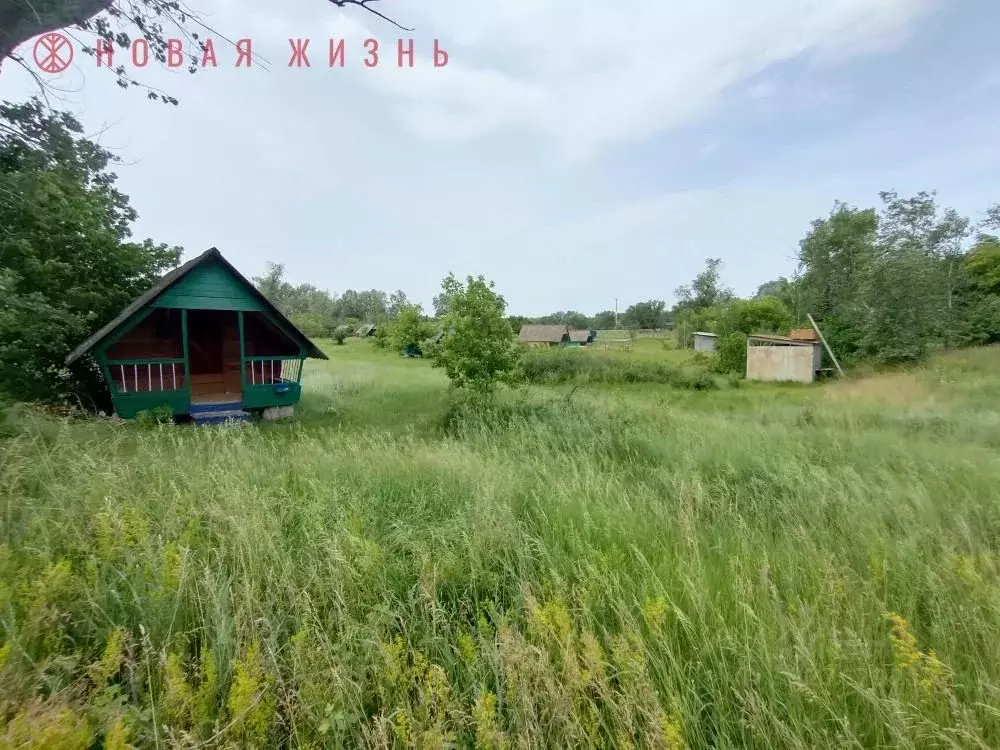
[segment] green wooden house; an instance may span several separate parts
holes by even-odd
[[[118,316],[75,349],[67,359],[67,364],[89,353],[96,359],[110,390],[116,414],[125,419],[133,418],[141,411],[169,405],[175,415],[190,415],[197,421],[212,422],[232,418],[241,419],[254,412],[286,415],[300,399],[302,369],[305,358],[327,359],[326,355],[291,323],[247,280],[214,247],[163,276],[157,284],[134,300]]]

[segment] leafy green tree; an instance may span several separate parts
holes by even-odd
[[[988,241],[979,244],[971,250],[964,260],[965,269],[978,289],[985,294],[1000,295],[1000,242],[994,241]]]
[[[777,279],[767,282],[759,286],[753,298],[759,300],[771,297],[780,300],[791,313],[795,320],[804,320],[806,311],[802,309],[802,293],[800,281],[796,278],[790,279],[783,276]]]
[[[611,330],[615,328],[616,324],[616,315],[614,311],[606,310],[598,313],[594,316],[593,322],[593,326],[595,329],[606,330]]]
[[[870,297],[868,286],[876,253],[875,249],[879,220],[875,209],[859,210],[837,201],[829,216],[814,221],[808,234],[800,243],[798,258],[800,276],[801,314],[809,313],[822,323],[824,332],[833,349],[846,358],[861,353],[866,324],[870,311],[868,304]]]
[[[387,313],[390,318],[396,318],[405,309],[410,305],[406,293],[400,289],[389,295],[388,302]]]
[[[621,323],[628,329],[658,329],[665,326],[665,313],[666,303],[661,300],[650,300],[631,305],[621,317]]]
[[[423,344],[433,333],[432,327],[424,320],[420,306],[413,304],[406,304],[399,312],[396,318],[389,327],[389,336],[392,347],[396,350],[403,352],[409,351],[420,352]]]
[[[532,322],[529,318],[523,316],[513,315],[507,317],[513,334],[517,335],[522,327],[531,323]]]
[[[901,362],[919,360],[937,345],[951,346],[959,342],[965,305],[958,305],[957,293],[964,280],[961,275],[964,271],[962,243],[969,233],[970,222],[949,209],[940,213],[933,193],[922,192],[910,198],[900,198],[894,191],[881,194],[884,206],[880,215],[875,259],[867,288],[867,311],[864,340],[865,348],[870,355],[884,362]]]
[[[0,257],[4,266],[0,270],[0,391],[19,399],[54,399],[72,392],[106,405],[107,394],[95,368],[85,360],[68,372],[62,365],[69,352],[92,332],[112,319],[129,301],[151,285],[164,272],[178,263],[181,250],[150,241],[132,242],[130,228],[137,215],[125,195],[115,188],[116,176],[110,169],[118,158],[83,136],[81,125],[69,114],[49,112],[37,99],[21,104],[0,103]]]
[[[674,293],[678,300],[675,310],[679,311],[683,309],[704,309],[733,298],[733,291],[721,285],[719,270],[724,262],[719,258],[707,258],[705,270],[698,274],[691,284],[678,287]]]
[[[589,329],[592,325],[592,321],[588,316],[583,313],[575,311],[560,311],[538,318],[535,322],[542,324],[559,324],[566,325],[572,328],[581,329]]]
[[[520,357],[509,322],[505,316],[506,300],[494,290],[494,284],[483,277],[468,276],[465,282],[459,281],[452,273],[443,279],[441,297],[448,300],[444,326],[449,332],[434,349],[434,366],[444,369],[453,387],[472,391],[482,395],[490,395],[499,385],[515,383],[519,373]]]
[[[791,311],[781,300],[775,297],[766,298],[749,300],[736,299],[718,306],[714,331],[721,336],[736,333],[747,335],[759,333],[787,334],[793,323]]]
[[[448,312],[450,302],[446,294],[443,290],[442,293],[433,297],[432,302],[435,318],[444,318]]]

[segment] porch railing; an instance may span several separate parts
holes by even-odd
[[[301,378],[303,358],[298,356],[264,356],[262,357],[244,357],[244,363],[243,367],[246,384],[251,386],[260,385],[270,385],[280,383],[299,383]]]
[[[184,359],[173,359],[112,360],[107,363],[112,382],[116,392],[121,394],[175,391],[184,387],[186,383]]]

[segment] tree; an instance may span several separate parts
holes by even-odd
[[[508,321],[505,315],[506,301],[483,276],[468,276],[464,283],[449,274],[442,282],[442,296],[448,300],[448,310],[443,324],[449,332],[434,350],[434,366],[444,369],[454,388],[467,389],[481,395],[490,395],[500,384],[510,384],[516,381],[519,367],[519,353]]]
[[[0,358],[0,390],[19,399],[52,399],[73,391],[102,401],[108,396],[94,367],[85,358],[69,372],[62,365],[69,352],[92,332],[112,319],[130,300],[150,286],[166,270],[178,264],[181,248],[131,240],[131,226],[137,215],[125,195],[115,188],[116,175],[109,170],[117,157],[82,136],[82,125],[66,113],[49,113],[36,98],[22,104],[0,103],[0,250],[3,265],[0,276]]]
[[[981,228],[993,231],[1000,231],[1000,202],[987,209],[985,218],[981,223]]]
[[[432,333],[430,326],[423,318],[422,311],[419,305],[407,304],[401,309],[389,328],[389,338],[393,348],[401,352],[421,352],[423,343],[429,338]]]
[[[745,336],[760,333],[787,334],[793,322],[791,312],[781,300],[775,297],[751,300],[735,299],[720,305],[716,316],[717,320],[713,331],[722,337],[732,333],[741,333]]]
[[[252,277],[252,281],[259,291],[273,304],[286,315],[287,311],[286,305],[291,294],[291,285],[284,278],[284,268],[283,264],[267,262],[264,277]]]
[[[968,254],[964,260],[965,269],[978,289],[985,294],[1000,295],[1000,242],[988,241],[977,244]]]
[[[823,323],[824,334],[833,348],[845,357],[860,353],[866,321],[870,313],[868,283],[875,258],[875,248],[879,219],[875,209],[858,210],[837,201],[828,217],[813,221],[810,231],[800,243],[798,258],[800,277],[801,313],[810,313]]]
[[[389,295],[387,312],[390,317],[395,318],[409,306],[407,296],[403,290],[397,290]]]
[[[435,318],[442,318],[447,315],[449,308],[449,300],[444,291],[442,293],[433,297],[432,301],[432,305],[434,309],[434,314]]]
[[[876,254],[867,289],[867,309],[864,343],[868,353],[885,362],[913,361],[921,358],[936,344],[953,345],[960,336],[961,319],[966,305],[956,305],[956,291],[963,280],[962,243],[969,232],[970,222],[949,209],[939,214],[934,193],[922,192],[910,198],[902,199],[894,192],[882,192],[881,196],[884,206],[879,218]]]
[[[675,311],[686,309],[704,309],[734,297],[732,290],[721,285],[719,270],[724,262],[719,258],[707,258],[705,270],[696,276],[690,285],[685,285],[677,288],[674,293],[678,300]]]
[[[639,302],[629,307],[621,317],[622,322],[625,327],[631,329],[658,329],[664,326],[666,302],[659,300],[650,300],[645,302]]]
[[[588,329],[592,327],[592,322],[590,318],[583,313],[575,311],[560,311],[542,317],[536,321],[540,324],[561,324],[577,329]]]
[[[508,321],[512,331],[516,336],[518,334],[523,326],[532,323],[528,317],[513,315],[508,317]]]
[[[609,330],[616,328],[616,315],[614,311],[606,310],[598,313],[594,316],[593,323],[594,329]]]
[[[0,67],[7,58],[28,67],[13,51],[23,42],[45,33],[71,27],[81,31],[94,33],[110,48],[128,49],[134,38],[145,40],[149,47],[150,58],[162,63],[166,63],[170,36],[180,34],[187,46],[188,72],[195,73],[209,43],[200,38],[199,30],[210,29],[205,22],[178,0],[31,0],[0,0]],[[381,0],[327,0],[337,7],[355,6],[371,13],[401,29],[409,31],[371,5]],[[120,65],[113,69],[122,88],[141,85],[127,74],[125,66]],[[148,98],[177,105],[177,99],[146,87]],[[98,50],[88,47],[83,52],[93,56]]]

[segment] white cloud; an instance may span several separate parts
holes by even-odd
[[[325,1],[198,0],[213,12],[205,20],[231,38],[254,37],[254,50],[270,61],[269,69],[233,70],[233,52],[219,47],[220,69],[187,74],[149,69],[142,78],[180,97],[178,109],[149,103],[139,91],[121,92],[108,74],[82,62],[69,100],[92,132],[109,125],[101,140],[122,153],[121,184],[141,213],[138,235],[184,244],[191,253],[215,244],[249,276],[262,272],[266,259],[284,262],[290,278],[329,288],[402,288],[428,305],[445,272],[488,274],[519,313],[540,313],[567,307],[592,311],[649,297],[664,298],[698,271],[707,255],[726,259],[726,281],[744,292],[791,268],[789,258],[811,219],[827,211],[835,197],[871,204],[878,189],[938,187],[975,211],[990,203],[996,164],[982,155],[995,140],[979,110],[966,113],[979,122],[945,131],[878,99],[879,121],[850,97],[864,96],[854,70],[833,77],[800,64],[804,59],[828,66],[896,43],[929,7],[928,0],[488,0],[384,1],[384,9],[416,29],[417,67],[396,69],[394,43],[402,33],[361,12],[338,13]],[[787,116],[828,103],[832,92],[851,126],[802,133]],[[0,98],[20,98],[34,90],[26,75],[7,66],[0,77]],[[311,70],[288,70],[289,37],[310,37]],[[347,69],[326,68],[326,38],[347,38]],[[364,69],[362,41],[372,35],[382,42],[383,66]],[[428,58],[435,36],[450,53],[450,65],[435,69]],[[990,50],[982,49],[983,92],[990,90]],[[724,107],[724,120],[708,116],[715,106]]]
[[[477,4],[473,12],[466,0],[428,0],[422,8],[428,20],[419,38],[428,54],[432,35],[451,48],[451,66],[434,70],[426,58],[418,70],[386,68],[363,79],[401,102],[395,110],[416,133],[435,138],[473,137],[492,132],[514,131],[544,136],[572,156],[589,156],[603,147],[665,131],[704,114],[725,90],[777,64],[807,54],[826,64],[897,43],[910,24],[934,5],[932,0],[781,0],[702,0],[686,3],[640,0],[612,3],[601,0],[517,0]]]

